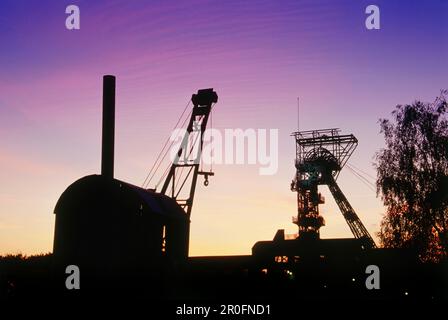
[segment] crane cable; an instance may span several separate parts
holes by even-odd
[[[213,129],[213,113],[214,107],[216,103],[212,103],[210,109],[210,127],[212,131]],[[203,170],[202,151],[201,149],[200,160],[199,158],[201,171],[203,171]],[[197,136],[191,149],[190,150],[189,156],[190,156],[197,141],[199,136]],[[212,167],[213,162],[212,155],[210,157],[210,172],[214,171],[212,170],[213,166]],[[211,143],[213,146],[214,142],[213,139],[212,139]],[[212,147],[213,151],[215,150]],[[202,136],[201,138],[203,138]],[[202,139],[201,140],[202,142]],[[202,146],[201,147],[202,149]]]
[[[201,138],[202,132],[200,134],[195,137],[191,146],[188,154],[186,159],[187,159],[191,156],[194,149],[200,138]],[[177,191],[176,198],[180,193],[186,181],[190,175],[192,171],[191,168],[187,173],[187,174],[183,183],[182,183]],[[211,106],[210,117],[211,127],[212,129],[213,123],[213,118],[212,116],[215,103],[214,102]],[[203,171],[202,150],[201,151],[199,155],[201,157],[199,158],[200,164],[200,171]],[[185,167],[182,167],[179,176],[178,181],[182,181],[183,176]],[[212,169],[210,169],[210,172],[212,172]]]
[[[374,190],[376,189],[376,184],[364,176],[362,172],[361,172],[357,169],[352,166],[349,167],[353,170],[354,170],[355,173]]]
[[[195,146],[199,139],[201,135],[202,134],[198,134],[194,139],[191,139],[192,143],[191,147],[186,156],[187,160],[191,155],[193,151]],[[163,174],[158,181],[156,185],[156,189],[164,179],[167,175],[171,167],[172,163],[169,163]],[[156,173],[162,161],[166,156],[166,155],[170,149],[169,147],[165,152],[165,154],[162,159],[157,166],[152,176],[149,180],[147,184],[149,184],[149,183]],[[184,127],[186,122],[189,118],[192,112],[191,110],[188,115],[184,120],[181,126],[182,127]],[[178,179],[180,182],[184,172],[185,167],[182,167],[179,175],[179,179]],[[182,183],[177,193],[178,194],[179,194],[185,182],[183,183]],[[191,172],[190,170],[185,178],[187,180]],[[211,109],[212,111],[215,104],[212,104]],[[174,144],[174,140],[170,145],[170,147]],[[180,122],[180,118],[175,127],[176,128],[178,123]],[[185,113],[185,108],[184,111],[181,116]],[[186,108],[187,108],[189,104],[187,104]]]
[[[162,162],[166,157],[166,156],[171,149],[174,143],[174,139],[166,150],[163,157],[162,158],[156,168],[147,184],[153,179],[156,174],[158,169],[162,163]],[[171,163],[169,163],[164,172],[158,181],[155,187],[157,188],[163,180],[167,175],[171,167]],[[186,118],[184,120],[181,126],[181,127],[185,127],[184,126],[192,111],[190,111]],[[170,137],[167,139],[170,139],[171,135]],[[173,129],[174,130],[176,127]]]
[[[199,135],[193,140],[191,135],[187,138],[189,139],[187,143],[187,145],[190,145],[192,140],[192,142],[193,142],[189,152],[187,156],[187,151],[185,151],[185,159],[188,163],[189,156],[190,157],[198,139]],[[186,176],[184,181],[179,188],[179,189],[175,198],[178,196],[182,188],[189,176],[191,171],[191,169],[190,169]],[[178,181],[182,181],[183,176],[184,174],[185,168],[186,167],[182,166],[179,174]],[[174,189],[176,189],[175,186]]]
[[[162,158],[160,158],[165,149],[170,141],[170,135],[166,140],[164,145],[163,146],[150,170],[145,179],[142,185],[142,187],[147,187],[152,179],[154,175],[164,158],[166,157],[167,151],[165,153]],[[174,127],[173,130],[175,130],[179,124],[187,109],[190,104],[191,100],[189,100]],[[157,165],[158,161],[160,163]],[[173,143],[172,141],[171,146]]]
[[[367,186],[371,191],[376,192],[374,183],[373,183],[364,176],[359,172],[351,165],[347,163],[346,166],[353,175],[360,180],[363,184]],[[358,170],[360,170],[359,168]]]
[[[147,185],[149,185],[150,181],[154,178],[157,173],[157,171],[160,166],[168,153],[171,149],[174,143],[174,141],[173,139],[168,147],[165,152],[159,163],[152,174],[152,175],[148,182],[147,181]],[[156,189],[160,183],[167,174],[171,166],[171,164],[169,164],[165,170],[164,173],[159,181],[156,185]],[[184,121],[181,126],[182,128],[185,124],[185,123],[188,118],[191,111],[190,112]],[[170,137],[167,139],[170,139],[171,135]],[[174,127],[173,131],[175,129]]]
[[[211,144],[211,150],[214,152],[210,154],[210,172],[213,172],[214,153],[215,152],[214,145],[214,138],[215,137],[211,136],[212,139]],[[211,130],[211,134],[213,134],[213,105],[212,105],[210,117],[211,119],[210,118],[211,125],[210,123]]]
[[[156,165],[158,166],[157,167],[155,171],[157,171],[158,168],[165,157],[166,155],[166,151],[165,153],[162,158],[163,159],[160,159],[161,156],[167,146],[170,139],[170,137],[168,137],[163,147],[159,153],[156,160],[150,170],[143,183],[143,186],[147,186],[152,178],[151,174],[156,166]],[[173,130],[177,127],[189,104],[191,102],[189,101],[184,109],[175,126],[174,126]],[[157,165],[158,161],[160,160],[160,161],[161,162]],[[150,177],[151,175],[151,179]],[[148,180],[149,178],[149,182]]]
[[[177,198],[182,190],[183,186],[184,186],[186,181],[190,175],[192,171],[192,167],[187,173],[182,183],[181,183],[183,176],[185,167],[182,167],[180,171],[179,178],[176,180],[181,184],[176,193],[175,198]],[[202,132],[202,130],[200,134],[195,136],[191,141],[193,141],[189,152],[187,156],[187,159],[191,156],[195,148],[196,144],[199,141],[203,142]],[[213,130],[213,111],[215,104],[214,102],[210,107],[210,126]],[[200,150],[199,157],[200,172],[201,171],[203,171],[202,150]],[[210,172],[213,172],[212,162],[210,165]],[[174,187],[175,191],[178,185],[177,183]],[[203,115],[201,120],[203,121]],[[211,143],[212,145],[213,143],[213,139]],[[201,125],[202,127],[202,122]]]
[[[349,163],[350,166],[360,172],[364,174],[370,178],[374,180],[376,180],[376,178],[368,173],[362,170],[356,166],[351,163]]]
[[[375,185],[358,171],[351,166],[347,165],[348,169],[360,180],[370,188],[372,188],[374,190]]]

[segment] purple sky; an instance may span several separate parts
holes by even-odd
[[[271,239],[278,227],[294,233],[296,227],[289,221],[296,211],[295,195],[289,191],[289,183],[294,173],[294,140],[288,135],[297,128],[296,97],[301,97],[301,130],[336,126],[359,137],[359,146],[350,162],[374,177],[373,156],[384,144],[379,132],[378,117],[388,117],[395,104],[411,102],[416,99],[432,101],[442,88],[447,88],[448,1],[298,1],[34,1],[8,0],[0,2],[0,253],[34,253],[51,251],[54,225],[53,208],[60,194],[72,182],[82,176],[100,171],[101,78],[104,73],[117,75],[116,178],[140,185],[191,94],[200,88],[214,87],[220,96],[214,114],[214,128],[278,128],[280,141],[279,172],[273,176],[258,176],[258,166],[217,165],[209,187],[199,187],[192,214],[191,254],[248,254],[255,241]],[[371,233],[377,232],[383,209],[379,199],[346,169],[339,177],[341,187]],[[322,209],[328,225],[321,229],[323,237],[351,237],[350,231],[333,201],[327,196],[328,203]],[[368,31],[364,25],[366,6],[373,3],[381,9],[381,30]],[[81,29],[69,31],[65,27],[65,6],[77,3],[81,12]]]

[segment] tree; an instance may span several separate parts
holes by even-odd
[[[381,196],[386,208],[378,235],[383,247],[402,248],[415,248],[422,260],[437,260],[448,256],[448,107],[446,96],[448,91],[444,90],[433,103],[425,103],[417,101],[409,105],[398,105],[392,113],[393,121],[385,119],[380,119],[381,132],[385,138],[385,148],[379,151],[376,156],[377,180],[377,194]]]

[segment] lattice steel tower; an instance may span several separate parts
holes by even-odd
[[[299,238],[319,238],[319,228],[325,225],[324,219],[319,213],[319,204],[324,203],[324,199],[318,191],[318,185],[328,185],[331,192],[351,230],[356,239],[360,239],[365,242],[365,247],[376,247],[375,243],[336,182],[338,175],[357,146],[358,141],[353,134],[345,135],[339,135],[340,129],[327,129],[295,132],[291,135],[295,137],[296,143],[296,162],[295,160],[296,174],[295,178],[291,184],[291,189],[297,192],[298,210],[297,217],[293,217],[293,222],[299,226]]]

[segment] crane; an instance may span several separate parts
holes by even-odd
[[[198,176],[204,176],[204,185],[208,186],[209,183],[208,178],[215,174],[211,171],[205,171],[201,170],[201,159],[204,135],[213,106],[218,100],[218,94],[211,88],[198,90],[197,93],[192,95],[191,100],[193,106],[188,124],[186,128],[183,132],[183,137],[172,161],[162,175],[155,188],[148,188],[148,191],[157,192],[158,185],[164,180],[160,193],[173,198],[185,212],[188,219],[188,227],[184,236],[185,246],[188,256],[189,240],[189,234],[190,230],[189,225]],[[154,164],[143,183],[143,187],[148,187],[155,174],[168,153],[173,150],[174,140],[169,144],[172,137],[167,139]],[[175,127],[180,123],[183,116],[190,104],[189,102],[180,117]],[[166,242],[166,236],[163,232],[163,242]]]
[[[212,171],[206,172],[200,170],[200,161],[203,143],[203,138],[204,134],[212,107],[212,105],[218,101],[218,94],[212,88],[198,90],[197,94],[193,94],[191,99],[193,107],[191,116],[180,146],[172,163],[161,190],[161,193],[167,195],[176,200],[190,218],[194,198],[197,180],[198,176],[201,175],[205,177],[204,185],[208,185],[208,177],[214,175]],[[185,175],[179,174],[179,171],[186,171]],[[181,194],[185,186],[187,192]],[[185,185],[190,181],[189,186]]]

